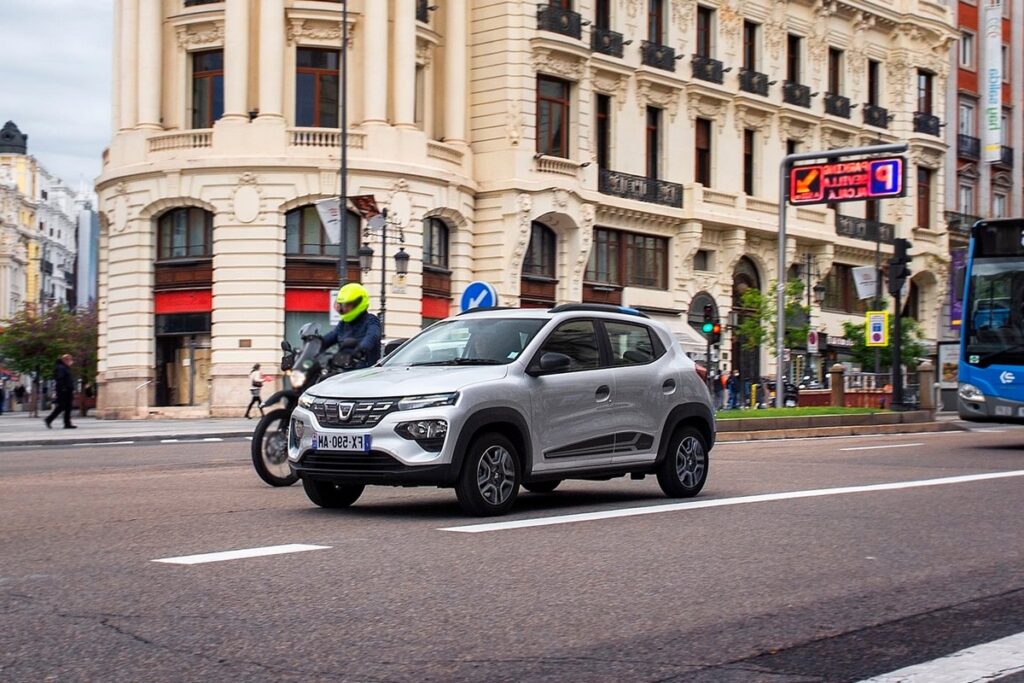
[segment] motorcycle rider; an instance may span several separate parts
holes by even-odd
[[[370,304],[369,292],[359,283],[348,283],[340,289],[336,298],[335,309],[341,316],[341,320],[336,327],[324,336],[322,341],[324,350],[345,339],[354,339],[357,345],[354,351],[354,369],[360,369],[372,366],[379,360],[382,331],[379,318],[368,311]]]

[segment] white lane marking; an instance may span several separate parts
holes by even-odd
[[[853,451],[872,450],[894,448],[901,448],[923,446],[923,443],[907,443],[905,444],[893,444],[870,446],[840,448],[839,451]]]
[[[1003,429],[999,429],[986,428],[982,429],[970,429],[971,432],[980,433],[1004,433],[1009,430]]]
[[[719,499],[702,500],[680,503],[648,506],[583,513],[442,528],[437,530],[467,533],[480,533],[543,526],[556,525],[633,516],[647,515],[684,510],[708,508],[838,495],[896,490],[963,483],[1024,476],[1024,470],[984,473],[931,479],[856,486],[783,492]]]
[[[991,681],[1024,671],[1024,632],[965,649],[947,656],[867,679],[861,683],[974,683],[984,681]]]
[[[297,544],[282,545],[244,549],[158,559],[152,560],[152,562],[185,565],[190,565],[249,558],[303,552],[331,548],[328,546]]]
[[[716,442],[716,448],[722,448],[735,445],[755,445],[769,443],[812,441],[848,439],[863,439],[881,437],[889,438],[896,437],[910,437],[914,438],[937,437],[972,434],[972,431],[946,431],[903,434],[870,434],[810,437],[788,438],[758,439],[752,439],[740,441],[722,441]]]
[[[86,443],[74,443],[68,445],[75,447],[98,447],[107,446],[130,445],[136,443],[133,441],[114,441],[110,442]]]
[[[209,438],[204,438],[203,437],[202,442],[221,442],[225,439],[221,438],[213,437],[207,437]]]
[[[163,439],[159,442],[165,444],[174,443],[179,443],[179,439]]]

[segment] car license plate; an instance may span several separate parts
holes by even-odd
[[[364,434],[320,434],[314,433],[311,438],[311,450],[318,450],[348,452],[358,452],[365,453],[370,451],[371,439],[370,435]]]

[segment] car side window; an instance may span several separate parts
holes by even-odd
[[[644,325],[635,324],[613,321],[604,321],[604,327],[610,344],[612,364],[616,366],[637,365],[649,363],[661,356],[661,345],[655,343],[650,328]]]
[[[593,321],[587,320],[574,320],[562,324],[555,329],[545,341],[538,353],[538,358],[544,354],[552,352],[564,354],[572,360],[569,372],[599,368],[600,358],[597,333]]]

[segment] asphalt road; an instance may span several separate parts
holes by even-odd
[[[537,526],[466,533],[444,529],[476,525],[458,512],[451,490],[371,488],[350,511],[323,511],[310,505],[299,486],[273,490],[260,482],[249,466],[247,441],[0,451],[0,681],[328,680],[349,681],[859,681],[1024,631],[1024,477],[1012,476],[879,490],[874,485],[1024,470],[1024,430],[720,445],[713,453],[709,484],[696,502],[718,501],[714,506],[634,510],[668,504],[654,481],[569,482],[551,495],[522,494],[510,520],[541,520]],[[288,544],[327,546],[302,552],[191,565],[156,563],[156,559]],[[727,500],[792,491],[819,491],[802,497]],[[855,487],[840,496],[820,489]],[[598,512],[578,522],[564,515]]]

